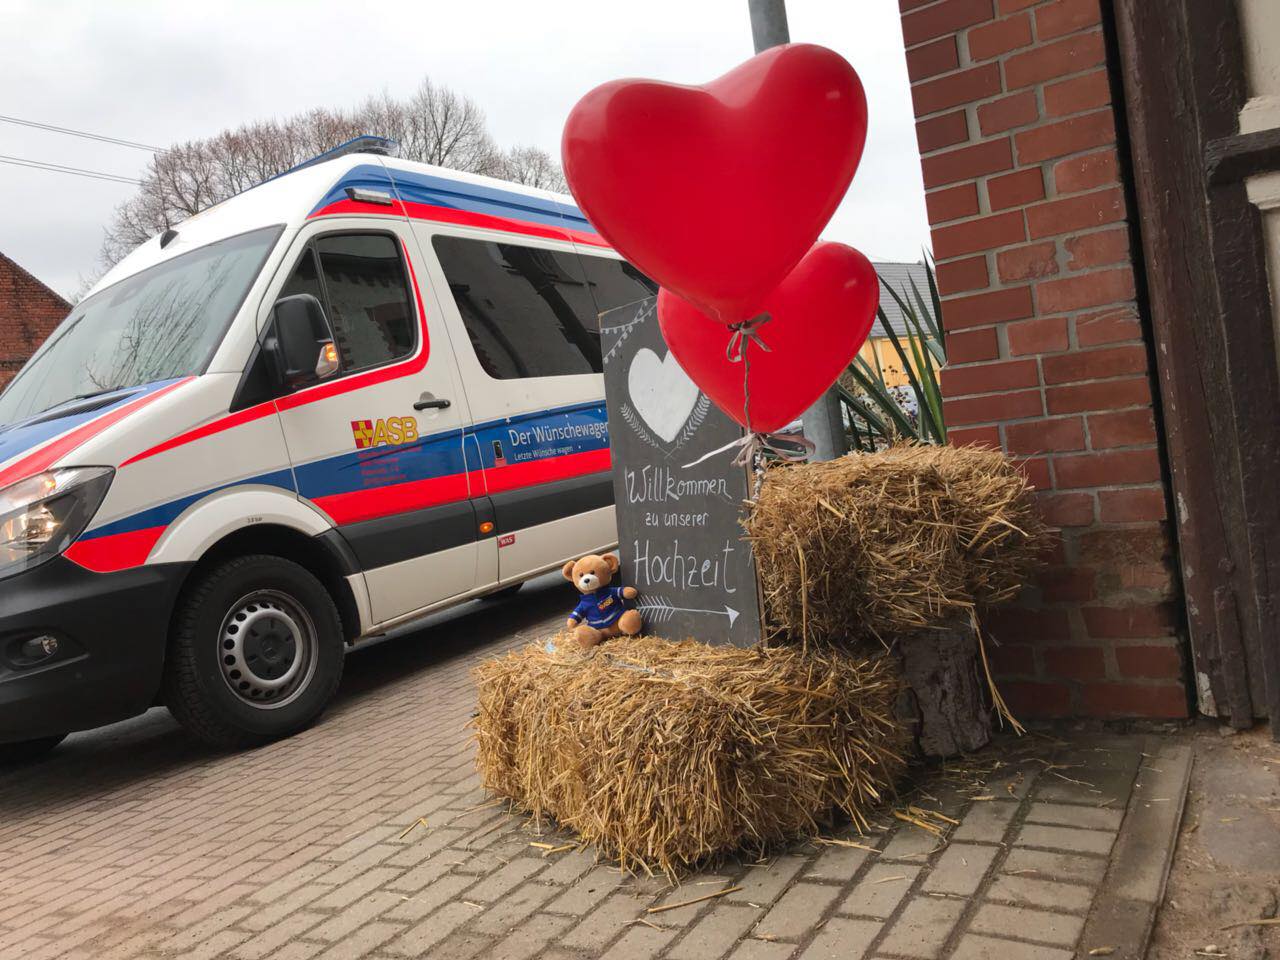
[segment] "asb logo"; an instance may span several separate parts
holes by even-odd
[[[356,449],[361,449],[384,445],[395,445],[413,442],[418,439],[418,430],[416,419],[412,417],[391,417],[383,419],[350,421]]]

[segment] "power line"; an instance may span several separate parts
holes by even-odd
[[[99,180],[140,185],[141,180],[98,171],[88,170],[6,156],[0,154],[0,163],[21,167],[80,176]]]
[[[0,155],[0,163],[27,168],[44,170],[50,172],[62,173],[111,182],[125,183],[135,185],[141,185],[143,181],[115,174],[49,163],[4,155]]]
[[[101,142],[153,152],[160,152],[161,148],[134,141],[86,132],[50,124],[0,115],[0,121],[56,133],[80,137]]]

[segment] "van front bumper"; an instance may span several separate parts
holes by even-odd
[[[140,714],[154,703],[160,684],[167,634],[176,596],[190,564],[158,564],[105,574],[91,572],[61,556],[28,571],[0,581],[0,743],[15,742],[91,728]],[[57,652],[49,659],[34,663],[21,653],[24,641],[46,636],[57,639]]]

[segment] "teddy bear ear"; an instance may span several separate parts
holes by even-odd
[[[567,561],[562,568],[562,575],[567,580],[572,581],[574,576],[574,568],[576,561]]]
[[[611,573],[617,573],[620,567],[620,561],[618,557],[612,554],[606,554],[603,558]]]

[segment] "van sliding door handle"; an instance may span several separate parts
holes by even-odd
[[[429,394],[424,394],[418,401],[413,404],[414,409],[419,411],[427,409],[444,409],[451,406],[451,400],[442,398],[438,399],[434,398]]]

